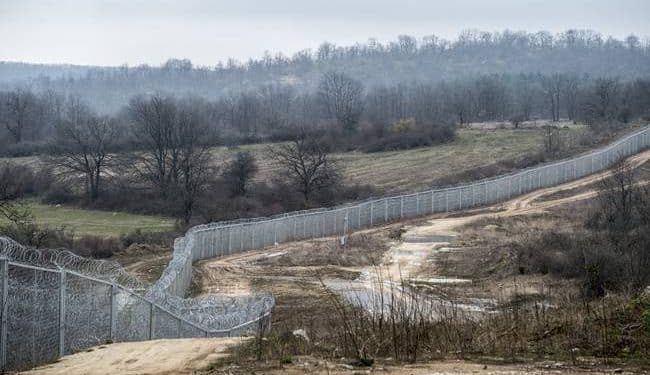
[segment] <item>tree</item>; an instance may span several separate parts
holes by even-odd
[[[28,125],[31,112],[35,103],[35,97],[30,91],[26,91],[21,89],[16,90],[5,93],[0,104],[0,121],[2,121],[16,143],[23,141],[23,134],[25,129]]]
[[[620,276],[630,281],[630,285],[635,291],[646,287],[650,281],[650,252],[647,245],[650,238],[650,189],[638,181],[634,168],[626,161],[621,161],[615,166],[611,175],[600,182],[595,213],[587,220],[587,225],[599,231],[604,231],[605,235],[616,252],[617,261],[621,261],[625,268]]]
[[[184,225],[188,225],[192,217],[197,199],[204,190],[209,178],[213,173],[213,169],[210,165],[209,145],[204,141],[208,134],[208,126],[198,107],[199,103],[195,100],[190,99],[180,103],[177,120],[178,143],[180,147],[179,163],[180,167],[177,185],[180,191],[182,199],[182,221]]]
[[[556,73],[548,76],[540,76],[540,78],[544,94],[545,95],[550,106],[551,117],[553,122],[559,121],[560,117],[560,101],[561,95],[564,85],[564,75]]]
[[[361,82],[354,79],[343,73],[333,72],[329,72],[323,76],[320,82],[318,90],[318,95],[320,102],[328,116],[337,120],[344,128],[347,132],[355,132],[358,122],[363,110],[362,98],[363,88]]]
[[[174,97],[155,94],[149,97],[139,97],[132,100],[129,109],[133,124],[132,130],[139,149],[126,160],[133,173],[156,189],[164,200],[180,200],[179,216],[185,225],[190,223],[197,198],[203,191],[212,170],[209,163],[210,157],[208,144],[209,132],[205,114],[201,108],[205,107],[202,101],[190,98],[179,102]]]
[[[572,74],[566,76],[565,80],[565,84],[563,90],[567,111],[567,113],[569,120],[574,121],[577,115],[577,102],[579,86],[578,75]]]
[[[109,151],[116,137],[117,129],[114,120],[107,117],[99,117],[91,113],[90,109],[80,102],[79,98],[71,98],[66,107],[64,117],[56,127],[56,134],[50,146],[50,156],[43,157],[45,161],[55,169],[65,174],[75,176],[80,174],[84,176],[85,182],[85,190],[89,201],[94,201],[100,196],[102,176],[112,160]]]
[[[128,160],[128,165],[132,167],[139,176],[156,188],[162,198],[166,198],[169,193],[170,186],[178,180],[180,164],[180,146],[176,137],[175,124],[177,115],[175,101],[173,97],[156,94],[149,97],[136,97],[131,100],[128,109],[129,114],[133,123],[131,129],[138,148],[143,152],[133,155],[136,160]]]
[[[232,195],[235,196],[242,196],[246,194],[248,186],[250,180],[257,171],[257,166],[254,157],[250,152],[244,151],[239,151],[235,158],[226,168],[223,174],[225,180],[228,185]]]
[[[615,117],[617,110],[617,97],[619,89],[619,80],[612,78],[600,78],[595,81],[594,86],[594,94],[595,100],[593,103],[596,117],[603,119],[610,120]]]
[[[316,138],[301,131],[292,142],[278,146],[269,149],[269,155],[275,162],[278,166],[282,167],[288,179],[296,186],[298,190],[303,196],[306,205],[308,206],[314,194],[319,191],[336,187],[340,181],[339,174],[335,165],[330,159],[328,149],[319,142]]]

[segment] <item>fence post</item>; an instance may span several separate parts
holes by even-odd
[[[419,216],[420,206],[420,192],[416,193],[416,216]]]
[[[400,197],[400,219],[403,218],[403,205],[404,197],[402,194]]]
[[[385,203],[385,223],[389,222],[388,221],[388,206],[389,198],[386,198],[384,199]]]
[[[149,322],[149,332],[148,336],[149,340],[152,340],[153,339],[154,327],[154,306],[152,302],[149,302],[149,313],[150,317]]]
[[[446,212],[450,211],[449,210],[449,192],[448,190],[444,191],[447,193],[445,194],[446,200]]]
[[[110,304],[110,338],[113,343],[117,342],[116,341],[117,335],[117,303],[116,296],[118,292],[118,287],[114,284],[111,285]]]
[[[458,189],[459,193],[459,210],[462,210],[463,209],[462,192],[462,187],[461,187]]]
[[[8,260],[3,258],[4,259],[0,259],[0,270],[2,277],[2,284],[1,307],[2,311],[1,315],[0,338],[0,370],[4,370],[6,368],[7,354],[7,334],[8,294]]]
[[[435,190],[431,190],[431,212],[432,214],[435,213]]]
[[[508,200],[511,199],[511,195],[512,195],[511,191],[512,183],[512,176],[509,176],[508,179]]]
[[[373,217],[374,205],[374,201],[370,201],[370,225],[372,228],[374,219]]]
[[[362,228],[361,221],[361,205],[359,205],[357,206],[358,214],[358,229],[360,229]]]
[[[59,357],[63,357],[65,354],[65,324],[66,308],[65,304],[66,296],[66,273],[63,269],[60,271],[59,296]]]
[[[472,198],[471,203],[472,201],[471,206],[474,207],[475,207],[475,185],[477,184],[473,184],[470,186],[472,186],[471,190]]]
[[[228,254],[231,254],[231,227],[227,227],[228,233]]]

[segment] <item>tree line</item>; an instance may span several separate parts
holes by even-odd
[[[233,59],[210,66],[196,66],[188,59],[171,59],[160,66],[81,67],[61,66],[58,71],[53,67],[6,63],[0,64],[0,87],[12,88],[15,84],[42,92],[50,90],[68,95],[72,94],[84,97],[95,110],[104,113],[114,113],[127,104],[130,97],[146,92],[167,91],[181,95],[192,94],[212,100],[257,89],[266,84],[289,84],[300,93],[310,92],[318,86],[322,73],[330,71],[343,71],[370,86],[415,82],[432,83],[457,80],[469,76],[497,74],[539,73],[544,74],[579,72],[593,76],[618,76],[626,80],[650,75],[650,44],[633,34],[621,40],[590,30],[568,30],[562,33],[505,31],[492,33],[478,30],[465,30],[454,40],[446,40],[435,35],[418,38],[403,34],[395,40],[384,43],[372,39],[365,43],[341,46],[326,42],[314,50],[302,50],[291,56],[267,53],[261,58],[241,62]]]
[[[163,93],[152,95],[167,100],[177,99],[191,107],[192,116],[199,116],[210,133],[208,143],[229,145],[293,139],[297,128],[318,134],[335,149],[359,149],[365,151],[376,151],[426,145],[447,141],[453,138],[454,125],[490,121],[510,121],[516,126],[524,121],[539,119],[580,121],[590,123],[609,121],[629,122],[633,119],[650,116],[650,80],[646,78],[627,80],[611,77],[593,77],[571,73],[499,75],[493,74],[435,83],[405,83],[369,86],[346,73],[332,71],[322,75],[316,88],[303,94],[291,85],[271,84],[212,101],[195,96],[174,96]],[[136,96],[115,115],[101,115],[77,95],[66,96],[52,91],[41,92],[22,89],[0,91],[0,145],[4,156],[18,156],[50,152],[45,145],[58,134],[60,126],[76,113],[91,113],[103,122],[115,123],[116,133],[111,135],[111,151],[137,149],[139,136],[130,131],[141,117],[134,109],[145,95]]]

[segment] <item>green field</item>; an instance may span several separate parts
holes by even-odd
[[[38,224],[54,228],[65,227],[66,230],[70,230],[79,235],[94,235],[106,237],[117,236],[139,229],[146,232],[159,232],[173,230],[175,226],[175,219],[156,216],[130,214],[121,212],[113,212],[83,209],[63,206],[46,205],[27,200],[24,205],[31,210]]]

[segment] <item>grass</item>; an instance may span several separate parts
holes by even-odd
[[[446,144],[401,151],[373,153],[351,152],[333,154],[333,158],[338,162],[348,183],[375,186],[378,191],[388,193],[408,192],[429,188],[437,181],[460,175],[466,171],[507,161],[521,159],[543,149],[544,132],[538,128],[514,129],[465,129],[459,129],[455,140]],[[243,150],[250,151],[256,158],[259,168],[256,181],[267,182],[279,175],[279,168],[270,161],[266,152],[270,144],[256,144],[234,147],[216,147],[212,149],[213,165],[220,166],[231,159],[237,151]],[[577,152],[583,151],[575,140],[583,128],[575,126],[561,129],[563,138],[570,138],[570,150]],[[23,158],[5,159],[21,164],[37,166],[40,161],[35,157],[21,157]]]
[[[348,182],[376,187],[380,191],[391,193],[414,191],[431,187],[436,181],[461,174],[465,171],[506,161],[521,159],[543,149],[544,134],[542,129],[459,129],[455,140],[446,144],[401,151],[370,153],[354,152],[338,153],[333,155]],[[268,145],[248,145],[234,148],[218,147],[213,150],[213,159],[217,165],[229,160],[237,150],[246,150],[254,154],[259,166],[259,171],[256,177],[257,181],[269,181],[278,174],[278,168],[271,163],[265,152]],[[570,141],[572,151],[581,151],[577,144],[577,135],[583,130],[579,127],[561,128],[562,137]]]
[[[63,227],[74,232],[79,235],[93,235],[105,237],[115,237],[139,229],[145,232],[161,232],[173,230],[175,226],[174,219],[165,217],[144,215],[139,215],[120,212],[112,212],[77,208],[59,205],[46,205],[29,200],[22,203],[33,213],[38,224],[53,227]],[[1,223],[5,219],[0,219]]]

